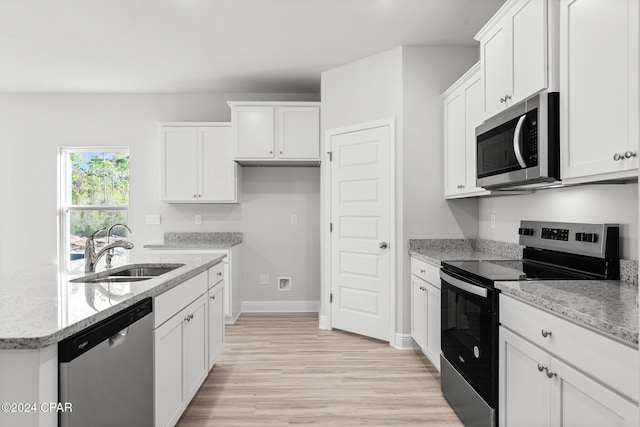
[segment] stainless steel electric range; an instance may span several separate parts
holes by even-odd
[[[518,231],[520,245],[525,246],[522,260],[454,261],[443,262],[441,272],[441,381],[443,394],[466,426],[497,426],[498,388],[498,335],[499,317],[498,290],[494,288],[494,282],[514,280],[619,279],[619,226],[611,224],[593,224],[523,221]]]

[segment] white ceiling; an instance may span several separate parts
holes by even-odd
[[[202,92],[319,93],[321,72],[401,45],[474,45],[473,36],[505,1],[498,0],[0,0],[0,92],[100,92],[105,93]]]

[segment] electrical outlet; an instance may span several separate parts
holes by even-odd
[[[298,215],[296,214],[291,214],[290,217],[290,223],[294,225],[297,225],[298,223]]]
[[[269,275],[267,274],[260,274],[259,277],[259,284],[262,285],[268,285],[269,283]]]
[[[490,225],[491,229],[495,229],[496,227],[496,217],[495,213],[492,213],[490,217]]]
[[[146,215],[146,224],[151,225],[159,225],[161,222],[161,216],[158,214],[148,214],[150,215]]]
[[[197,225],[201,225],[202,223],[202,215],[198,214],[196,214],[195,217],[195,224]]]

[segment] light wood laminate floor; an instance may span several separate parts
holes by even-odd
[[[392,349],[387,343],[336,330],[328,331],[318,329],[317,313],[246,313],[241,315],[235,325],[227,325],[225,348],[217,363],[179,422],[178,426],[280,426],[301,425],[344,426],[348,425],[371,426],[393,425],[398,426],[463,426],[442,395],[439,383],[439,373],[419,351]]]

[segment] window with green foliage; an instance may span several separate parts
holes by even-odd
[[[61,261],[67,264],[68,270],[82,270],[83,262],[72,262],[76,260],[83,260],[86,238],[98,230],[117,223],[126,224],[129,199],[129,155],[127,149],[110,149],[102,151],[96,149],[62,148],[61,153],[61,244]],[[126,227],[117,227],[113,229],[111,237],[112,241],[126,238]],[[95,236],[96,251],[108,243],[106,231]]]

